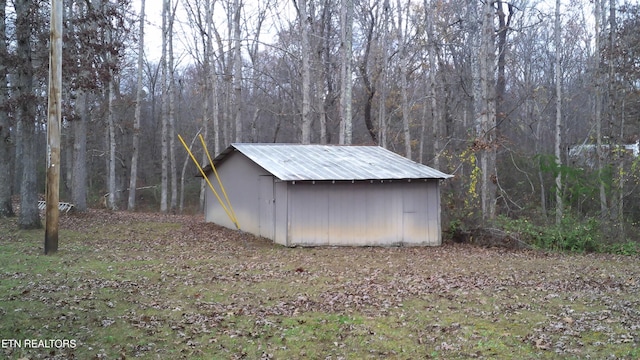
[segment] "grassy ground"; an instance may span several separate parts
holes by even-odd
[[[115,359],[122,358],[165,359],[258,359],[477,358],[481,359],[640,358],[640,267],[639,258],[607,255],[571,255],[483,248],[466,245],[448,245],[437,248],[283,248],[268,241],[203,223],[203,218],[91,211],[88,215],[62,216],[59,254],[42,256],[43,231],[17,231],[14,219],[0,221],[0,359]],[[25,346],[25,340],[73,340],[75,346],[58,346],[54,343]]]

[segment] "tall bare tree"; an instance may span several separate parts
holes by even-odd
[[[248,47],[249,55],[251,62],[251,74],[248,76],[252,79],[250,93],[254,95],[259,93],[261,84],[259,73],[257,69],[259,68],[261,61],[261,32],[264,24],[267,18],[267,10],[274,5],[271,1],[266,1],[261,3],[256,10],[255,35],[251,41],[251,45]],[[258,129],[257,124],[261,108],[258,104],[253,104],[253,113],[250,124],[250,142],[258,142]]]
[[[512,2],[507,3],[501,0],[496,0],[495,3],[498,22],[498,26],[496,35],[497,39],[497,78],[495,87],[496,97],[496,114],[498,127],[506,120],[508,111],[505,107],[506,101],[506,70],[508,50],[508,36],[512,26],[511,22],[516,8]]]
[[[175,130],[176,126],[176,104],[175,97],[176,93],[175,70],[175,62],[173,42],[174,40],[174,22],[178,1],[176,1],[173,6],[169,19],[168,56],[169,81],[168,88],[169,93],[168,122],[169,169],[170,173],[170,208],[172,212],[176,212],[178,198],[177,189],[177,175],[176,152],[175,140],[176,138]]]
[[[185,1],[184,4],[186,9],[189,22],[195,27],[193,36],[192,53],[193,57],[201,68],[202,75],[197,83],[201,90],[197,92],[202,93],[202,123],[201,132],[204,139],[208,142],[211,140],[209,136],[211,130],[214,145],[213,147],[216,154],[218,153],[220,148],[218,132],[218,119],[217,108],[214,112],[214,102],[217,102],[216,90],[215,57],[213,43],[214,34],[213,27],[213,7],[216,1],[208,0],[202,1]],[[204,198],[206,190],[206,184],[204,180],[201,180],[199,198],[200,210],[204,205]],[[207,155],[202,151],[201,160],[201,164],[206,164],[208,160]],[[185,192],[183,188],[180,192]]]
[[[0,0],[0,218],[15,216],[12,204],[12,193],[13,173],[11,157],[12,155],[11,146],[12,142],[11,133],[11,128],[8,113],[8,71],[7,67],[8,61],[7,55],[6,28],[6,0]]]
[[[331,141],[331,134],[329,130],[332,120],[332,109],[338,96],[335,92],[335,83],[337,79],[334,75],[333,67],[335,62],[333,58],[333,49],[334,47],[332,35],[334,27],[334,9],[332,1],[325,1],[321,3],[321,8],[318,12],[319,20],[315,22],[314,32],[311,38],[315,40],[312,46],[316,51],[312,51],[311,65],[312,67],[312,91],[315,102],[315,111],[319,119],[320,143],[325,144]]]
[[[219,109],[220,104],[219,99],[218,82],[218,78],[215,67],[215,54],[213,44],[213,39],[215,32],[213,21],[213,4],[207,0],[207,15],[206,26],[207,32],[206,47],[207,51],[204,58],[207,65],[206,67],[205,80],[210,89],[210,93],[211,104],[210,111],[207,115],[205,124],[211,120],[212,130],[212,134],[214,146],[214,153],[218,154],[222,150],[220,125],[221,123]],[[201,194],[204,192],[205,184],[203,180]],[[203,164],[206,160],[206,154],[203,154]]]
[[[397,2],[397,13],[398,21],[396,30],[398,46],[398,70],[400,79],[399,83],[401,95],[401,105],[403,133],[404,137],[405,156],[410,159],[412,158],[411,127],[410,113],[411,109],[409,102],[409,93],[408,78],[410,75],[411,65],[405,37],[408,37],[407,31],[409,19],[404,12],[408,15],[410,11],[410,4],[407,3],[403,9],[402,2],[399,0]],[[406,27],[403,27],[403,19],[406,16]]]
[[[116,128],[115,119],[116,115],[114,110],[115,92],[115,82],[113,69],[109,68],[109,78],[107,86],[107,126],[106,141],[108,150],[107,165],[107,188],[108,192],[107,197],[107,207],[112,210],[117,210],[117,204],[116,163]],[[111,55],[107,56],[109,63],[111,60]]]
[[[133,129],[132,150],[128,202],[128,210],[132,211],[135,207],[136,191],[137,183],[138,165],[140,134],[140,122],[143,92],[143,78],[144,56],[144,40],[145,4],[145,0],[141,0],[140,5],[140,21],[138,37],[137,72],[136,70],[136,100]]]
[[[310,57],[311,53],[310,36],[310,23],[311,19],[308,13],[308,1],[312,2],[316,0],[293,0],[297,13],[298,24],[300,31],[301,40],[300,51],[300,56],[302,60],[302,98],[301,121],[301,136],[300,140],[302,144],[307,144],[311,143],[311,64]]]
[[[94,78],[89,70],[93,63],[93,51],[88,51],[79,47],[80,39],[85,38],[79,34],[94,34],[92,40],[97,39],[99,28],[90,2],[79,2],[67,7],[67,24],[66,39],[63,50],[63,56],[74,57],[77,61],[67,61],[67,64],[78,64],[74,66],[67,66],[63,74],[73,75],[76,79],[77,87],[75,94],[73,116],[71,123],[71,129],[73,137],[71,190],[71,199],[76,211],[84,212],[88,209],[87,198],[87,127],[89,115],[88,99],[97,81],[92,81]],[[66,81],[70,84],[75,81]]]
[[[235,137],[235,142],[242,142],[243,137],[242,114],[243,105],[242,96],[242,75],[243,63],[241,49],[242,40],[241,37],[241,14],[243,3],[241,0],[234,0],[233,9],[233,56],[234,76],[233,81],[234,91]]]
[[[106,131],[107,157],[107,188],[108,192],[107,199],[107,207],[112,210],[117,210],[117,201],[116,164],[116,114],[114,110],[116,93],[115,64],[117,60],[113,57],[113,52],[106,50],[105,61],[108,67],[107,98],[107,127]],[[114,32],[111,26],[108,26],[105,31],[105,37],[106,41],[105,46],[109,46],[114,39]],[[104,1],[100,1],[100,7],[103,17],[108,19],[111,4]]]
[[[80,88],[77,92],[75,103],[76,111],[77,115],[75,119],[71,124],[74,138],[73,149],[73,163],[72,192],[71,197],[77,211],[83,212],[87,210],[87,163],[86,159],[87,147],[87,126],[89,114],[88,105],[88,90]]]
[[[382,22],[381,23],[382,28],[381,31],[382,33],[380,43],[379,61],[381,64],[381,73],[379,77],[378,86],[380,90],[378,114],[378,144],[384,148],[387,148],[387,117],[386,104],[387,98],[388,76],[389,38],[389,31],[388,27],[390,22],[391,13],[390,0],[383,0]]]
[[[555,156],[558,169],[562,166],[562,155],[561,151],[562,145],[562,118],[563,114],[562,109],[562,76],[561,59],[562,55],[561,46],[561,0],[556,0],[555,9],[554,35],[555,55],[554,70],[555,74],[556,108],[555,135]],[[555,193],[556,201],[556,224],[560,224],[562,220],[564,207],[562,195],[562,172],[559,170],[555,180],[556,189]]]
[[[483,220],[490,220],[495,218],[496,212],[496,184],[497,180],[496,163],[497,140],[496,135],[496,110],[495,87],[495,70],[494,66],[495,58],[494,8],[492,1],[485,1],[482,5],[481,18],[481,24],[477,64],[478,68],[476,73],[479,78],[477,79],[478,85],[474,90],[476,136],[475,147],[479,153],[478,160],[478,166],[481,172],[480,187],[480,192],[482,215]]]
[[[380,77],[381,68],[379,64],[372,53],[372,48],[377,49],[373,51],[380,52],[379,45],[374,42],[374,37],[379,15],[379,5],[373,5],[369,7],[362,5],[362,21],[361,26],[366,36],[364,53],[360,60],[358,67],[362,80],[365,91],[365,102],[363,111],[365,125],[370,136],[374,143],[378,143],[378,137],[379,133],[374,125],[373,114],[378,85],[374,79]],[[379,106],[384,106],[380,102]]]
[[[624,142],[625,130],[625,119],[624,104],[619,104],[618,99],[624,95],[620,96],[619,93],[624,93],[624,90],[619,89],[616,65],[617,45],[617,36],[618,28],[616,16],[616,0],[609,0],[609,33],[608,50],[609,58],[608,81],[609,107],[609,123],[611,127],[615,124],[619,124],[619,130],[616,134],[612,128],[611,137],[616,145],[619,146]],[[617,204],[611,206],[611,213],[618,226],[617,237],[621,240],[625,241],[625,235],[624,231],[625,225],[624,210],[625,156],[624,151],[615,151],[616,165],[616,174],[614,178],[616,192],[615,201]],[[621,109],[621,111],[616,110]]]
[[[352,73],[353,13],[353,0],[341,0],[340,20],[341,24],[341,81],[340,104],[340,127],[339,140],[340,144],[351,144],[353,135],[352,112]]]
[[[220,124],[218,90],[218,79],[215,70],[215,55],[213,45],[214,30],[213,29],[213,2],[206,0],[206,20],[205,24],[207,32],[204,59],[205,83],[206,99],[207,107],[204,116],[204,137],[208,139],[209,129],[209,124],[211,121],[212,129],[211,133],[213,138],[215,154],[219,153],[221,149],[220,138]],[[204,208],[204,196],[206,189],[206,184],[202,179],[200,189],[200,206]],[[202,164],[206,163],[207,159],[207,155],[203,150],[202,159]]]
[[[169,167],[169,121],[168,117],[169,111],[169,81],[168,48],[169,37],[172,36],[169,26],[171,9],[170,0],[163,0],[162,13],[162,44],[161,67],[161,80],[162,94],[161,117],[162,126],[161,127],[161,197],[160,212],[168,212]]]
[[[35,12],[31,0],[15,0],[14,4],[16,20],[15,33],[17,42],[16,53],[19,62],[16,80],[16,91],[19,101],[17,108],[18,127],[21,131],[18,151],[22,167],[22,178],[20,184],[20,211],[18,226],[22,229],[43,228],[38,208],[38,197],[36,155],[36,125],[37,119],[35,111],[35,97],[33,91],[34,71],[32,61],[31,25],[33,20],[31,16]]]
[[[603,177],[606,164],[605,153],[603,145],[603,132],[602,134],[604,95],[603,97],[604,77],[601,59],[601,54],[603,54],[602,31],[602,26],[603,22],[602,15],[602,8],[603,4],[602,0],[593,0],[594,7],[595,29],[595,51],[593,63],[595,77],[594,81],[595,87],[593,95],[594,109],[594,119],[596,131],[596,144],[597,164],[599,183],[600,215],[604,218],[607,214],[608,207],[607,200],[606,185]]]
[[[426,20],[426,26],[427,44],[429,71],[428,80],[428,90],[429,108],[431,113],[432,129],[432,144],[434,156],[433,164],[435,168],[439,168],[440,164],[440,153],[441,149],[440,140],[442,135],[441,130],[442,125],[441,108],[438,104],[437,97],[437,64],[438,48],[434,25],[435,12],[437,11],[436,5],[432,2],[425,0],[424,4]],[[422,157],[422,150],[419,155]]]

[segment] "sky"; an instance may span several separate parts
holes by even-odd
[[[159,61],[162,52],[161,45],[162,33],[161,29],[162,23],[162,1],[158,0],[146,0],[145,3],[145,53],[150,61]],[[140,0],[133,0],[133,9],[138,15],[140,12]],[[137,33],[139,28],[138,23],[135,27],[135,33]]]
[[[162,0],[145,0],[145,53],[148,59],[152,61],[159,61],[162,51],[161,47],[162,33],[161,29],[162,23]],[[270,8],[264,25],[262,29],[260,39],[269,42],[268,38],[273,38],[277,30],[276,20],[284,14],[285,18],[293,16],[290,0],[280,1],[281,5],[276,8]],[[186,53],[184,42],[184,37],[179,33],[182,29],[191,25],[175,23],[174,29],[177,33],[174,36],[174,52],[179,58],[181,54]],[[243,16],[252,16],[258,6],[256,0],[244,0]],[[182,21],[187,18],[184,6],[181,1],[178,5],[176,17],[178,22]],[[135,13],[140,14],[140,0],[132,0],[132,8]],[[226,20],[223,16],[216,21],[220,27]],[[214,19],[216,13],[220,14],[220,8],[214,8]],[[135,29],[138,29],[139,24],[135,24]]]

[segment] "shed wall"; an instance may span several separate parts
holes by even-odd
[[[287,234],[289,230],[288,183],[284,182],[274,181],[275,199],[275,239],[273,239],[277,244],[289,246]]]
[[[366,246],[421,245],[440,245],[441,241],[439,210],[438,180],[408,182],[404,181],[349,182],[306,182],[289,184],[288,201],[289,222],[288,245],[314,246],[331,245]]]
[[[240,153],[236,152],[229,155],[228,159],[219,165],[217,171],[224,186],[239,223],[241,230],[260,236],[260,200],[266,200],[261,197],[260,190],[260,176],[267,176],[272,179],[272,175]],[[236,229],[234,225],[208,186],[205,201],[205,221],[212,222],[225,227]],[[219,195],[224,202],[224,196],[221,191],[216,176],[212,173],[207,176]]]

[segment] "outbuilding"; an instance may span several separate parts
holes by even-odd
[[[270,239],[285,246],[437,246],[441,244],[440,198],[439,182],[452,176],[415,162],[378,146],[360,146],[234,143],[220,153],[213,162],[241,230]],[[205,220],[236,229],[235,225],[210,188],[205,196]],[[209,165],[204,171],[218,194],[222,194],[213,169]]]

